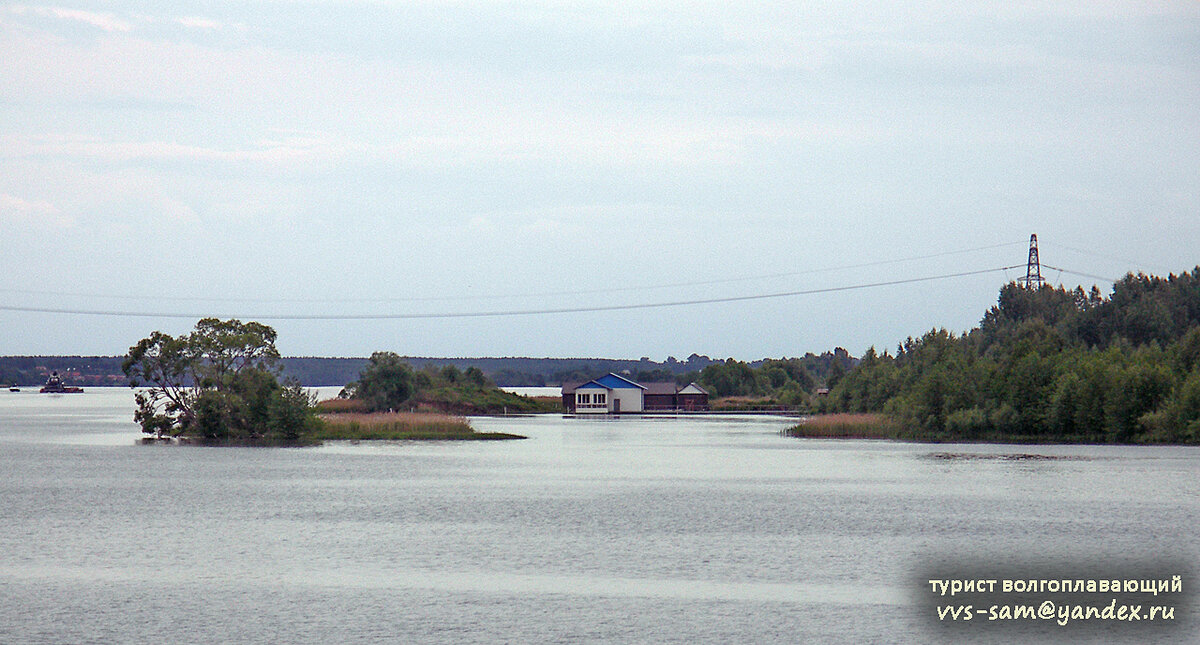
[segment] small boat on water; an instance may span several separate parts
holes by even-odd
[[[40,393],[52,393],[56,394],[73,393],[83,393],[83,388],[65,385],[62,380],[56,372],[52,372],[45,385],[40,389]]]
[[[20,388],[15,384],[13,384],[8,388],[10,392],[20,392]]]

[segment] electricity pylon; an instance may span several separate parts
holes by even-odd
[[[1027,289],[1039,289],[1046,283],[1041,274],[1036,234],[1031,234],[1027,265],[1027,272],[1025,278],[1018,278],[1018,283],[1022,283]]]

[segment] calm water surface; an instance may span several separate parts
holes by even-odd
[[[770,417],[570,419],[554,416],[473,419],[478,430],[524,433],[526,441],[341,443],[299,450],[138,446],[129,390],[89,389],[83,396],[0,392],[0,643],[591,643],[824,643],[1012,642],[1015,637],[1056,642],[1197,642],[1184,611],[1171,631],[995,627],[948,628],[930,619],[924,582],[934,571],[948,577],[969,562],[987,568],[1071,563],[1075,575],[1098,577],[1127,562],[1187,568],[1200,554],[1200,450],[1188,448],[981,446],[793,439],[779,435],[793,421]]]

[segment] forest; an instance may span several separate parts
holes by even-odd
[[[787,410],[801,412],[813,412],[818,403],[818,393],[822,384],[839,379],[858,362],[844,349],[839,347],[819,355],[810,353],[798,358],[765,359],[748,363],[731,358],[711,364],[698,373],[683,374],[676,377],[677,383],[698,382],[712,397],[712,409],[720,411]],[[643,381],[665,380],[648,378]]]
[[[1103,297],[1098,289],[1003,286],[996,305],[986,313],[977,327],[961,335],[934,328],[919,338],[907,338],[893,353],[869,348],[851,371],[829,380],[830,393],[819,402],[823,412],[882,412],[915,436],[938,439],[1058,441],[1105,443],[1200,443],[1200,269],[1165,277],[1129,274],[1114,284],[1111,295]]]

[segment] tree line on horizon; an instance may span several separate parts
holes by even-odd
[[[610,372],[625,374],[641,381],[696,381],[703,370],[710,365],[722,365],[730,360],[714,359],[704,355],[693,354],[685,359],[670,357],[663,361],[654,361],[647,357],[635,359],[498,357],[461,358],[401,357],[414,369],[454,367],[462,372],[473,367],[483,371],[491,382],[503,387],[556,386],[566,382],[583,382]],[[0,385],[34,386],[43,384],[51,371],[62,373],[70,383],[87,386],[126,386],[128,382],[122,371],[123,356],[0,356]],[[356,380],[371,359],[354,357],[282,357],[277,361],[282,374],[297,381],[305,387],[343,386]],[[822,383],[836,354],[840,356],[844,349],[819,355],[809,354],[801,358],[810,374]],[[746,364],[756,368],[767,361],[796,359],[760,359]]]

